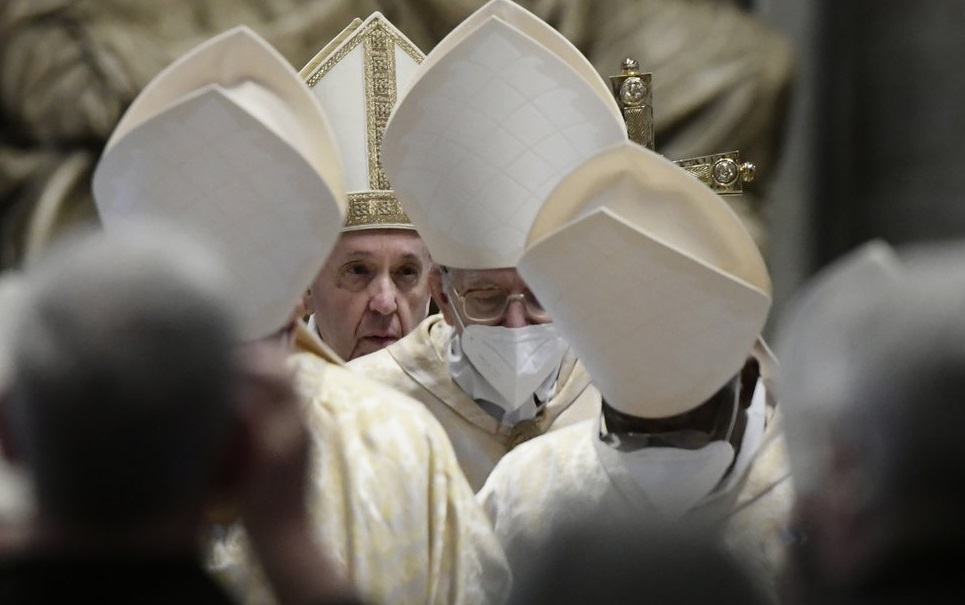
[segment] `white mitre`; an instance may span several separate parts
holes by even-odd
[[[380,144],[391,112],[399,96],[407,87],[425,57],[424,53],[380,13],[376,11],[364,21],[357,19],[324,48],[299,72],[323,107],[330,121],[345,166],[348,197],[348,210],[343,231],[383,228],[415,229],[399,203],[383,170],[379,157]]]
[[[700,181],[660,155],[628,141],[603,152],[582,164],[560,183],[536,217],[519,270],[590,373],[607,403],[620,412],[639,417],[658,418],[682,414],[706,401],[742,368],[765,322],[771,302],[771,283],[760,252],[732,209]]]
[[[588,157],[628,138],[620,112],[607,86],[586,58],[564,37],[534,15],[507,0],[492,0],[458,26],[429,53],[389,120],[382,144],[382,164],[399,198],[436,262],[446,266],[470,269],[515,267],[524,249],[527,234],[538,209],[563,177]]]
[[[93,177],[93,192],[100,216],[108,231],[132,222],[163,221],[197,233],[221,253],[236,285],[244,339],[257,339],[283,328],[296,303],[333,247],[343,222],[346,203],[341,160],[321,106],[283,56],[250,29],[242,27],[218,35],[186,54],[155,77],[135,100],[114,131]]]

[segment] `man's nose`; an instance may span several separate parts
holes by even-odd
[[[369,309],[383,315],[388,315],[396,312],[398,308],[397,299],[397,291],[395,285],[389,276],[384,276],[374,280],[371,286],[371,292],[369,304]]]
[[[504,327],[513,328],[525,327],[530,324],[526,314],[524,302],[517,298],[509,301],[506,311],[500,324]]]

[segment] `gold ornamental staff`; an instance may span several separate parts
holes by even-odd
[[[655,150],[654,135],[652,89],[652,74],[639,71],[638,61],[628,57],[623,62],[621,73],[610,77],[611,88],[626,123],[628,137],[633,141],[651,150]],[[756,166],[749,162],[741,163],[738,150],[673,161],[674,163],[691,173],[720,195],[743,194],[743,184],[753,181],[756,176]]]

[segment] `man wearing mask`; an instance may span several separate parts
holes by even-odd
[[[378,12],[364,20],[356,19],[302,69],[300,74],[326,111],[345,167],[348,196],[347,218],[335,247],[314,279],[304,301],[310,314],[309,327],[345,361],[384,348],[411,331],[428,313],[429,296],[428,277],[431,265],[427,249],[395,196],[380,164],[378,146],[392,108],[425,55]]]
[[[489,512],[514,572],[541,555],[553,536],[569,526],[618,522],[634,528],[650,526],[673,530],[700,527],[722,534],[723,540],[773,593],[783,556],[783,544],[792,495],[777,407],[767,380],[774,360],[758,337],[770,306],[770,280],[758,248],[727,203],[693,177],[652,151],[628,142],[588,160],[559,185],[536,217],[519,268],[585,364],[604,400],[599,416],[525,444],[502,458],[477,496]]]
[[[366,601],[392,603],[500,603],[509,585],[505,560],[486,517],[475,501],[442,427],[415,401],[344,369],[338,357],[301,323],[292,319],[293,308],[338,237],[345,218],[346,197],[341,164],[327,118],[315,98],[284,58],[252,31],[240,27],[220,35],[192,51],[157,76],[129,108],[110,141],[94,176],[94,195],[107,232],[132,222],[161,221],[198,234],[224,257],[242,317],[242,343],[270,339],[290,346],[294,328],[295,347],[288,359],[314,448],[309,498],[312,536],[329,546],[336,567]],[[222,534],[214,543],[211,565],[251,603],[273,602],[250,555],[249,541],[230,519],[230,501],[219,507]],[[266,492],[264,506],[271,506],[272,494]]]
[[[437,266],[430,276],[430,291],[442,314],[427,318],[407,337],[377,353],[349,364],[353,370],[382,381],[424,403],[446,430],[472,487],[479,489],[497,461],[520,441],[598,414],[599,394],[590,384],[589,376],[556,330],[551,318],[516,270],[531,221],[554,185],[581,160],[598,150],[627,140],[622,117],[603,81],[581,54],[561,35],[527,11],[506,0],[494,0],[469,17],[429,54],[392,116],[383,138],[382,162],[401,202],[422,236]]]

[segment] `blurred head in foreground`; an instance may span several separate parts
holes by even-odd
[[[196,521],[217,469],[233,414],[232,404],[236,332],[226,292],[225,273],[208,251],[195,242],[169,232],[139,230],[74,237],[56,248],[23,276],[23,292],[14,311],[19,318],[11,340],[12,374],[0,408],[5,451],[28,468],[35,483],[40,525],[55,528],[129,529],[149,523]]]
[[[882,243],[872,243],[842,259],[813,280],[781,324],[779,356],[782,360],[781,395],[784,402],[792,467],[798,488],[797,523],[805,535],[792,572],[809,600],[818,601],[889,594],[897,599],[962,591],[952,566],[965,541],[960,515],[965,491],[965,443],[959,434],[965,423],[965,371],[965,253],[951,249],[901,258]]]
[[[619,605],[649,602],[667,605],[695,605],[713,602],[718,605],[763,605],[767,602],[757,583],[736,558],[708,533],[646,529],[598,521],[581,525],[573,524],[555,536],[544,556],[524,567],[516,582],[510,605],[522,605],[604,603]]]

